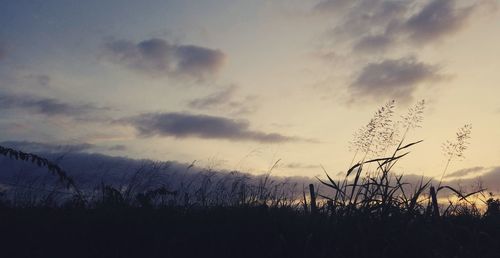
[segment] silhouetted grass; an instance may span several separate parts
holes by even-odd
[[[498,243],[500,226],[499,217],[481,217],[466,215],[450,216],[438,221],[421,216],[410,216],[406,214],[395,213],[389,218],[373,218],[354,213],[349,216],[306,215],[289,208],[249,207],[214,207],[199,209],[160,208],[152,209],[125,207],[103,207],[91,209],[80,209],[31,207],[33,208],[2,209],[0,215],[1,244],[3,257],[497,257],[500,250]]]
[[[158,179],[158,171],[166,164],[154,163],[142,166],[121,185],[103,184],[91,187],[77,187],[77,183],[58,165],[40,156],[0,146],[0,155],[45,167],[57,177],[59,184],[50,186],[24,182],[24,193],[15,187],[0,192],[0,253],[2,257],[423,257],[500,257],[500,200],[484,197],[482,188],[466,193],[452,187],[422,180],[414,186],[406,181],[404,175],[393,174],[392,169],[399,160],[409,155],[409,151],[422,141],[406,142],[407,133],[421,122],[424,101],[409,110],[398,130],[392,118],[394,103],[390,102],[379,110],[369,124],[358,132],[353,142],[354,158],[343,179],[332,178],[325,170],[325,177],[306,185],[277,180],[270,175],[272,168],[263,176],[252,178],[237,172],[223,174],[208,170],[175,185]],[[462,156],[470,130],[465,134],[458,134],[457,142],[447,142],[447,167],[453,158]],[[457,197],[448,203],[439,203],[437,198],[446,192]]]

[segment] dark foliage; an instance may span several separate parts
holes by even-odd
[[[13,184],[11,189],[0,189],[0,257],[123,257],[338,257],[342,258],[371,257],[410,257],[500,258],[500,200],[491,197],[486,201],[482,187],[468,193],[452,187],[422,180],[417,185],[406,182],[402,175],[396,175],[391,170],[400,159],[408,155],[412,147],[422,141],[405,142],[406,134],[419,123],[424,101],[419,103],[406,117],[402,135],[397,141],[391,118],[394,106],[391,102],[378,111],[368,125],[358,133],[358,138],[353,143],[355,155],[361,154],[362,158],[347,170],[344,179],[334,179],[325,171],[326,179],[318,179],[323,191],[311,184],[297,195],[296,185],[273,181],[269,173],[251,180],[244,175],[232,172],[224,176],[210,171],[198,174],[198,179],[172,184],[155,174],[164,166],[160,163],[140,166],[124,185],[102,184],[79,189],[73,179],[55,163],[37,155],[0,146],[0,155],[13,159],[33,163],[46,169],[57,177],[60,187],[49,188],[32,184],[23,184],[26,193],[16,191],[21,185]],[[457,135],[457,141],[447,144],[447,163],[443,176],[453,157],[461,157],[471,130],[468,126]],[[448,204],[438,203],[438,197],[448,191]],[[484,202],[485,209],[478,208],[475,201]]]
[[[500,217],[491,217],[454,216],[438,222],[421,217],[412,217],[396,213],[392,219],[376,219],[353,215],[348,217],[328,216],[324,214],[307,215],[288,208],[270,208],[262,206],[256,207],[186,209],[174,208],[155,209],[123,207],[104,207],[95,209],[61,208],[54,209],[36,208],[2,209],[0,213],[0,243],[3,257],[228,257],[435,257],[497,257],[500,252]]]

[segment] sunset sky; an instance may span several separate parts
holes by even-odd
[[[2,2],[0,12],[0,142],[16,143],[29,151],[29,146],[75,145],[75,151],[97,152],[109,155],[186,162],[222,169],[236,169],[257,174],[265,172],[279,158],[281,164],[273,173],[282,176],[315,176],[323,173],[320,164],[333,174],[346,169],[353,156],[348,146],[358,128],[366,125],[377,109],[389,100],[396,100],[398,114],[403,114],[420,99],[426,100],[423,126],[409,133],[408,141],[424,139],[397,168],[399,172],[439,177],[447,161],[441,150],[442,143],[453,138],[458,127],[472,123],[472,137],[464,159],[452,162],[450,170],[471,169],[465,176],[474,176],[500,166],[500,17],[498,0],[325,0],[321,1],[295,0],[142,0],[85,0],[8,0]]]

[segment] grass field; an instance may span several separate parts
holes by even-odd
[[[447,141],[444,147],[447,163],[440,180],[407,181],[405,177],[391,171],[395,164],[421,141],[405,142],[407,133],[418,125],[423,107],[422,102],[415,106],[403,120],[402,130],[396,131],[391,122],[393,103],[389,103],[378,111],[368,125],[359,131],[353,142],[354,155],[353,162],[343,178],[333,178],[325,171],[325,177],[311,179],[310,184],[301,185],[277,180],[271,176],[271,170],[262,176],[250,178],[238,173],[201,173],[187,182],[172,184],[160,184],[152,171],[162,164],[154,163],[137,171],[122,185],[104,184],[83,187],[55,162],[38,155],[0,146],[0,154],[8,159],[31,163],[50,172],[57,181],[50,187],[33,184],[23,186],[29,191],[21,191],[14,186],[0,191],[0,251],[3,257],[493,257],[500,257],[500,201],[481,187],[468,192],[453,188],[442,181],[448,166],[454,158],[461,157],[466,148],[471,128],[467,125],[460,129],[454,141]],[[446,202],[437,201],[444,195]]]

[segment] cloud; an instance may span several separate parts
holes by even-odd
[[[390,98],[405,102],[411,101],[415,92],[423,83],[430,84],[450,76],[439,74],[441,66],[434,65],[419,61],[416,57],[425,46],[445,40],[463,30],[471,23],[487,15],[477,15],[481,12],[490,14],[496,12],[498,2],[487,0],[463,1],[435,0],[354,0],[349,3],[338,0],[323,0],[313,8],[316,13],[320,8],[323,13],[328,13],[331,26],[320,45],[321,51],[320,57],[326,59],[328,55],[343,56],[342,63],[362,64],[358,71],[349,71],[351,80],[346,89],[351,96],[350,102],[357,98]],[[337,77],[344,77],[343,71],[338,71]]]
[[[255,101],[257,97],[255,96],[247,96],[242,99],[236,99],[237,86],[233,85],[224,89],[211,94],[204,97],[194,99],[188,102],[188,107],[199,110],[216,110],[225,112],[232,115],[237,115],[246,114],[254,112],[257,108]]]
[[[391,36],[396,27],[404,18],[410,7],[409,2],[395,1],[383,1],[363,0],[361,1],[352,1],[354,2],[353,6],[344,12],[341,13],[333,28],[331,36],[336,40],[346,41],[350,43],[357,41],[361,38],[370,36],[386,34],[387,36]]]
[[[320,165],[304,164],[305,163],[295,162],[290,162],[292,163],[287,163],[283,165],[280,166],[280,167],[288,169],[320,169],[321,167]]]
[[[62,144],[46,143],[26,141],[5,141],[0,143],[1,146],[7,147],[31,153],[51,153],[80,152],[85,151],[96,147],[92,144],[85,143],[71,144]]]
[[[445,178],[458,178],[466,176],[473,174],[476,174],[485,170],[485,167],[480,166],[476,166],[476,167],[467,168],[458,170],[454,172],[450,173],[445,176]]]
[[[478,177],[478,181],[479,179],[483,184],[483,186],[487,188],[489,192],[490,191],[496,192],[500,192],[500,167],[496,167],[494,168],[493,168],[488,172]],[[476,179],[470,179],[467,181],[472,181]]]
[[[416,47],[421,48],[423,44],[433,43],[455,34],[464,29],[479,10],[488,10],[489,14],[496,11],[498,4],[494,1],[482,0],[465,3],[460,1],[440,0],[409,0],[405,1],[385,0],[358,0],[354,1],[334,0],[323,0],[313,8],[315,12],[320,11],[324,13],[331,13],[334,22],[327,38],[334,41],[337,50],[340,43],[344,43],[355,53],[367,54],[372,52],[377,53],[383,52],[389,45],[393,47]]]
[[[124,151],[128,149],[125,145],[119,144],[118,145],[114,145],[108,148],[109,151]]]
[[[456,189],[460,189],[465,192],[472,192],[479,189],[479,187],[485,189],[490,192],[500,193],[500,168],[499,166],[488,168],[477,166],[478,167],[465,168],[452,173],[445,178],[453,177],[453,179],[446,180],[441,183],[441,185],[451,186]],[[409,174],[403,176],[403,181],[411,184],[411,186],[417,186],[422,176],[414,175],[415,174]],[[439,184],[439,178],[424,177],[423,179],[424,183],[428,180],[432,179],[431,183],[435,186]],[[440,197],[445,197],[448,195],[455,195],[450,191],[443,190],[445,191],[440,192]],[[476,173],[476,176],[472,177],[469,176]],[[466,177],[468,178],[461,178]]]
[[[214,50],[202,47],[191,45],[186,45],[182,46],[176,46],[175,51],[175,56],[178,61],[176,71],[178,73],[192,75],[198,77],[202,76],[207,73],[211,74],[215,74],[220,68],[224,64],[225,55],[219,50]]]
[[[105,46],[111,60],[119,64],[125,65],[132,69],[147,72],[160,72],[158,73],[167,72],[170,68],[170,67],[171,45],[167,42],[160,39],[151,39],[137,44],[130,41],[124,40],[116,40],[107,42]]]
[[[29,95],[17,95],[0,93],[0,108],[5,109],[22,109],[31,111],[48,116],[63,116],[75,118],[82,118],[94,115],[108,109],[103,107],[98,107],[92,104],[72,104],[60,101],[53,98],[46,98]]]
[[[52,80],[52,79],[49,75],[41,74],[38,75],[34,74],[29,74],[31,75],[27,75],[26,78],[34,80],[39,85],[43,87],[45,87],[49,86]]]
[[[198,98],[191,101],[190,101],[188,105],[192,108],[199,109],[208,109],[221,106],[222,105],[228,103],[232,100],[237,89],[237,87],[233,85],[221,91],[219,91],[202,98]]]
[[[339,12],[351,6],[352,6],[355,1],[349,0],[323,0],[314,6],[314,10],[318,12]]]
[[[123,151],[127,150],[127,146],[119,144],[110,146],[101,146],[89,143],[82,142],[72,143],[62,142],[56,143],[52,142],[50,143],[46,142],[24,141],[4,141],[0,142],[0,146],[2,146],[11,148],[30,153],[45,154],[50,154],[57,153],[61,154],[78,153],[86,152],[105,151]]]
[[[436,40],[456,32],[463,28],[468,19],[479,4],[477,3],[464,7],[457,7],[457,1],[441,0],[434,0],[425,5],[421,10],[406,21],[405,28],[410,35],[410,38],[419,42],[428,42]]]
[[[393,45],[394,41],[394,39],[389,36],[384,34],[379,34],[381,35],[372,35],[366,36],[360,39],[353,47],[353,51],[355,52],[368,53],[379,52],[383,52]]]
[[[57,160],[59,165],[73,178],[80,188],[92,190],[96,185],[107,184],[118,186],[129,184],[132,178],[146,188],[155,188],[159,186],[166,186],[172,190],[182,191],[187,188],[183,187],[187,182],[194,187],[188,189],[196,189],[209,174],[215,183],[222,178],[231,180],[221,180],[228,183],[226,186],[230,187],[234,180],[243,180],[247,183],[255,185],[266,175],[257,176],[236,171],[218,170],[210,170],[197,166],[191,167],[190,164],[180,163],[175,161],[161,162],[149,160],[142,160],[123,157],[115,157],[96,153],[76,152],[67,153],[63,152],[38,153],[49,160]],[[0,182],[13,182],[20,178],[20,183],[28,182],[35,177],[44,188],[50,185],[42,175],[47,175],[47,171],[31,163],[23,162],[0,156],[0,165],[3,169],[0,178]],[[478,186],[478,181],[489,191],[496,193],[500,192],[500,167],[492,167],[479,177],[466,179],[445,181],[440,185],[446,185],[469,192],[474,191]],[[316,178],[300,177],[271,177],[268,181],[280,184],[288,182],[292,189],[298,190],[297,195],[302,193],[300,186],[318,182]],[[436,186],[440,183],[435,179],[413,174],[404,174],[402,181],[407,184],[403,186],[406,193],[412,193],[415,187],[419,187],[421,180],[424,184],[430,180],[432,185]],[[305,167],[315,168],[309,165],[291,163],[283,167],[290,169]],[[438,193],[438,198],[447,198],[455,194],[445,189]]]
[[[386,59],[379,62],[369,63],[362,68],[355,78],[349,88],[353,97],[371,97],[373,98],[388,97],[402,101],[408,101],[412,99],[412,95],[420,83],[427,82],[433,82],[442,79],[444,76],[439,74],[439,66],[431,65],[417,61],[414,57],[408,57],[399,59]]]
[[[141,136],[170,136],[178,138],[183,138],[194,137],[208,139],[221,139],[239,141],[253,141],[267,143],[277,143],[293,141],[298,139],[294,137],[290,137],[275,133],[266,133],[249,129],[250,125],[248,121],[244,120],[236,120],[222,117],[203,115],[195,115],[183,113],[148,113],[127,119],[123,121],[135,127]]]
[[[472,189],[480,187],[485,189],[489,192],[500,193],[500,166],[488,168],[478,167],[467,168],[457,171],[457,174],[453,173],[455,178],[451,180],[443,181],[442,185],[448,185],[454,187],[458,189],[460,188],[466,191],[472,191]],[[470,177],[471,174],[480,174],[473,177]],[[467,178],[461,178],[461,177],[469,176]]]
[[[233,186],[242,182],[251,189],[264,179],[270,181],[270,187],[277,186],[293,198],[299,198],[303,191],[296,186],[308,185],[310,183],[318,183],[317,179],[305,177],[281,177],[264,174],[259,176],[237,171],[217,170],[210,168],[204,168],[197,165],[172,161],[163,162],[159,161],[134,159],[123,157],[115,157],[101,154],[84,152],[82,153],[40,153],[40,155],[50,160],[55,160],[72,177],[79,188],[85,191],[94,191],[95,187],[103,184],[117,186],[129,186],[133,179],[134,185],[134,191],[141,192],[163,186],[172,191],[176,191],[183,197],[185,192],[190,195],[195,195],[197,190],[206,183],[206,179],[210,178],[213,182],[220,182],[223,189],[229,189]],[[15,182],[19,185],[29,185],[33,188],[54,189],[55,177],[49,175],[45,168],[41,168],[29,162],[21,162],[0,155],[0,165],[2,169],[0,176],[0,188],[12,189],[17,192],[21,189],[6,187],[3,183]],[[218,195],[209,194],[207,198],[218,198]],[[40,194],[44,196],[46,192],[41,193],[35,191],[31,194]],[[192,187],[183,187],[188,184]],[[208,191],[213,193],[216,191]]]
[[[0,61],[4,59],[6,55],[6,51],[5,50],[2,46],[1,44],[0,46]]]
[[[105,53],[107,58],[113,62],[124,66],[135,71],[146,74],[156,76],[189,77],[201,80],[214,75],[222,68],[225,60],[225,55],[221,50],[192,45],[182,45],[172,44],[164,39],[156,38],[142,41],[138,43],[126,40],[111,40],[105,44]]]

